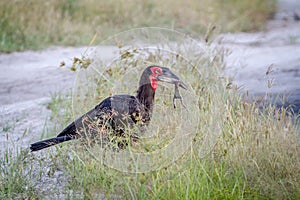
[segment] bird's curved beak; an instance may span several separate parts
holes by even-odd
[[[176,75],[170,70],[168,69],[164,69],[162,74],[158,76],[157,75],[157,80],[163,82],[174,84],[179,84],[177,85],[184,89],[187,90],[188,88],[188,86]]]

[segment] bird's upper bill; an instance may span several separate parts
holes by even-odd
[[[155,77],[157,81],[159,81],[173,84],[177,84],[184,89],[188,89],[187,85],[176,75],[168,68],[164,67],[154,66],[150,68],[152,73],[152,75],[150,75],[154,78]]]

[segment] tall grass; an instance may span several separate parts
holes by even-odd
[[[46,1],[31,0],[27,1],[15,0],[2,0],[0,3],[0,52],[8,52],[18,50],[33,49],[37,49],[52,45],[87,45],[93,36],[97,33],[100,40],[114,33],[137,27],[151,26],[175,29],[180,29],[197,34],[204,34],[208,27],[216,25],[221,32],[232,31],[252,31],[262,29],[267,19],[269,19],[276,9],[276,0],[263,0],[243,1],[231,0],[225,1],[221,0],[211,1],[207,0],[179,1],[180,0],[173,1],[169,0],[165,1],[145,1],[131,0],[127,1],[115,0],[117,1],[77,0],[64,0],[60,1],[56,0]]]

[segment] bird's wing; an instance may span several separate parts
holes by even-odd
[[[104,114],[107,109],[107,99],[105,99],[99,104],[94,108],[89,111],[68,125],[62,132],[57,135],[57,137],[68,136],[79,136],[86,133],[93,134],[97,131],[97,133],[100,126],[100,129],[103,125],[103,118]]]
[[[66,136],[78,136],[83,134],[86,135],[94,135],[100,132],[104,132],[109,129],[116,131],[122,131],[127,126],[131,127],[139,121],[141,121],[142,116],[141,113],[141,109],[143,110],[140,104],[134,96],[126,95],[114,95],[116,96],[109,97],[105,99],[99,104],[94,108],[67,126],[57,137]]]

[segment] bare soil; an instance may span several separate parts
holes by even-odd
[[[235,83],[240,87],[243,92],[248,91],[251,96],[265,96],[268,94],[272,96],[268,100],[272,101],[279,106],[283,105],[284,106],[293,105],[294,111],[299,113],[300,105],[300,22],[292,20],[277,20],[269,22],[266,31],[257,33],[226,34],[221,36],[223,46],[229,49],[231,53],[226,59],[227,65],[226,74],[232,77]],[[285,99],[279,98],[277,96],[285,96]]]

